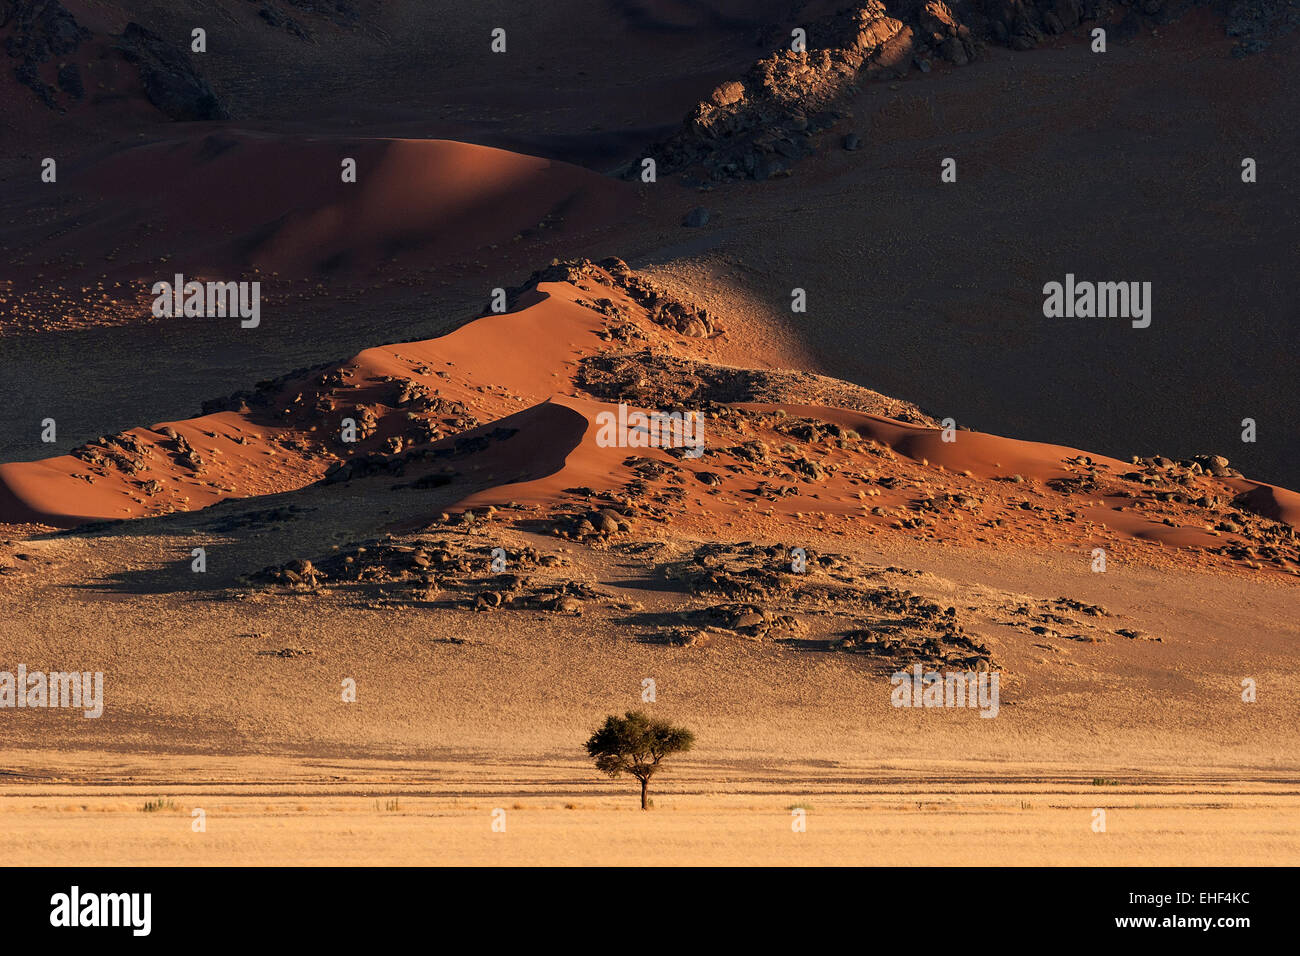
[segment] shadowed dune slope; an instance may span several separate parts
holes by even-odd
[[[635,205],[634,188],[576,166],[481,146],[441,140],[307,138],[231,130],[124,149],[61,178],[67,189],[87,200],[57,220],[53,236],[47,221],[17,228],[14,245],[38,248],[57,274],[64,262],[68,278],[89,278],[86,249],[111,250],[113,273],[150,284],[180,271],[187,278],[238,279],[253,271],[300,279],[370,271],[385,265],[422,268],[543,234],[556,239],[609,225]],[[356,182],[343,182],[344,161],[355,160]]]

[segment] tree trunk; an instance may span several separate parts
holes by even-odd
[[[647,791],[648,785],[648,778],[641,778],[641,807],[644,811],[648,809]]]

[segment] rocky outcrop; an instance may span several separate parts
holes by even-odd
[[[916,35],[918,40],[927,44],[936,51],[939,56],[955,65],[964,65],[976,58],[978,46],[971,30],[954,15],[952,10],[941,0],[928,0],[916,15],[917,23]]]
[[[355,28],[361,23],[362,15],[358,8],[345,0],[333,0],[323,3],[318,0],[285,0],[297,13],[318,23],[324,21],[339,27]],[[248,0],[257,6],[257,16],[264,23],[275,29],[279,29],[301,40],[313,41],[312,32],[304,22],[269,0]]]
[[[1233,50],[1234,55],[1243,56],[1258,52],[1266,48],[1270,40],[1290,32],[1300,25],[1300,6],[1293,0],[1237,0],[1228,4],[1225,13],[1227,34],[1239,39]]]
[[[75,63],[65,63],[58,69],[56,82],[52,85],[42,76],[44,64],[74,53],[92,34],[80,26],[70,12],[55,0],[7,0],[0,8],[0,30],[8,31],[3,41],[4,50],[10,59],[15,61],[14,74],[20,83],[30,89],[51,109],[64,109],[68,100],[79,100],[85,95],[79,69]]]
[[[229,116],[206,81],[197,71],[184,54],[155,34],[133,21],[126,27],[116,48],[127,61],[137,66],[145,94],[153,105],[170,118],[184,121],[225,119]]]
[[[779,175],[800,159],[812,153],[812,134],[830,127],[841,117],[836,105],[864,75],[889,70],[911,58],[912,30],[888,14],[883,2],[872,1],[834,15],[808,27],[810,49],[801,52],[785,49],[757,62],[743,79],[722,84],[688,116],[681,131],[651,152],[660,170],[669,172],[704,163],[711,179],[765,179]],[[639,172],[639,164],[628,170],[629,178]]]
[[[87,96],[81,66],[95,57],[117,54],[136,67],[145,97],[159,110],[174,120],[209,120],[229,118],[226,111],[205,79],[200,75],[182,49],[136,23],[129,23],[121,36],[98,35],[80,25],[71,12],[56,0],[0,0],[0,44],[14,64],[14,76],[49,108],[62,111]]]
[[[583,258],[553,261],[547,268],[535,272],[520,286],[506,290],[507,302],[512,309],[522,294],[532,291],[542,282],[568,282],[588,292],[593,284],[609,286],[618,290],[646,309],[652,322],[688,337],[703,338],[719,334],[721,330],[714,317],[694,304],[683,302],[645,276],[634,271],[618,257],[609,257],[598,262]],[[609,298],[601,298],[588,305],[613,319],[623,318],[617,305]]]
[[[1108,13],[1111,5],[1107,0],[982,0],[976,28],[982,31],[989,41],[1018,50],[1034,49],[1045,37],[1061,34],[1074,29],[1082,23],[1099,19]]]
[[[870,0],[806,24],[806,50],[789,49],[790,37],[772,29],[764,41],[784,48],[756,62],[742,78],[721,84],[687,116],[680,130],[648,151],[659,173],[684,173],[693,181],[762,180],[786,174],[795,163],[816,151],[815,134],[835,125],[844,115],[843,105],[863,82],[878,78],[900,78],[913,68],[929,73],[936,62],[962,66],[978,58],[989,44],[1023,51],[1088,24],[1119,25],[1117,40],[1136,32],[1141,21],[1170,22],[1202,0],[891,0]],[[1243,55],[1264,48],[1269,38],[1289,31],[1300,19],[1300,9],[1294,0],[1236,0],[1222,9],[1229,34],[1242,38],[1233,53]],[[641,174],[643,155],[620,171],[631,180]],[[859,133],[847,133],[840,141],[848,151],[861,148]]]

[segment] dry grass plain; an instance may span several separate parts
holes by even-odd
[[[92,542],[58,537],[41,550],[43,573],[13,580],[0,599],[3,658],[42,667],[69,660],[106,671],[106,709],[98,721],[60,712],[9,711],[0,752],[0,823],[15,865],[1262,865],[1300,865],[1300,771],[1296,755],[1295,585],[1289,577],[1123,566],[1103,576],[1080,570],[1071,556],[981,553],[894,540],[888,559],[928,569],[916,586],[955,587],[973,605],[1002,602],[1003,591],[1077,595],[1164,639],[1060,646],[991,619],[981,626],[1007,670],[1000,716],[896,709],[889,704],[889,681],[858,658],[741,641],[687,649],[649,644],[596,608],[578,622],[534,612],[415,611],[265,593],[234,602],[163,587],[144,595],[84,584],[87,560],[144,572],[177,548],[149,538],[106,536]],[[582,756],[581,743],[604,714],[638,707],[642,679],[649,674],[658,680],[657,713],[697,731],[697,750],[669,762],[650,790],[657,807],[642,814],[631,781],[604,779]],[[606,555],[572,552],[606,586],[625,588],[651,606],[661,598]],[[338,702],[339,678],[357,678],[360,704]],[[264,655],[266,647],[313,648],[313,656],[285,659]],[[1241,702],[1242,675],[1258,680],[1259,702]],[[807,809],[807,832],[792,831],[792,807]],[[206,832],[192,832],[195,808],[205,810]],[[505,810],[506,832],[492,831],[494,809]],[[1106,832],[1092,831],[1097,808],[1106,809]]]
[[[9,861],[43,865],[302,865],[306,866],[555,865],[983,865],[1050,866],[1079,865],[1294,865],[1300,858],[1300,797],[1270,784],[1231,785],[1190,792],[1178,787],[1145,788],[966,785],[940,792],[928,788],[884,787],[858,793],[822,792],[805,795],[676,792],[669,782],[650,813],[638,810],[631,790],[591,786],[573,788],[563,782],[556,792],[525,797],[377,788],[373,793],[323,794],[306,788],[240,787],[237,793],[178,787],[157,812],[143,809],[157,792],[146,788],[24,788],[0,798],[0,828],[15,839]],[[1093,832],[1094,809],[1106,809],[1106,832]],[[206,832],[193,832],[193,809],[205,811]],[[806,832],[794,831],[795,806],[806,810]],[[504,832],[492,828],[504,818]]]

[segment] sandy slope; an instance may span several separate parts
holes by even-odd
[[[189,279],[263,280],[269,297],[287,290],[274,280],[366,275],[381,267],[409,269],[453,262],[540,237],[563,240],[607,226],[636,205],[630,187],[577,167],[495,149],[448,141],[279,136],[233,129],[129,148],[64,174],[67,190],[51,222],[43,203],[24,211],[29,222],[10,232],[15,248],[30,250],[14,257],[15,280],[39,271],[47,284],[116,280],[169,279],[177,269]],[[355,162],[355,182],[342,180],[344,160]],[[21,308],[4,323],[10,333],[23,319]],[[148,322],[151,295],[145,301],[137,321]],[[102,258],[87,254],[92,247],[107,251]]]

